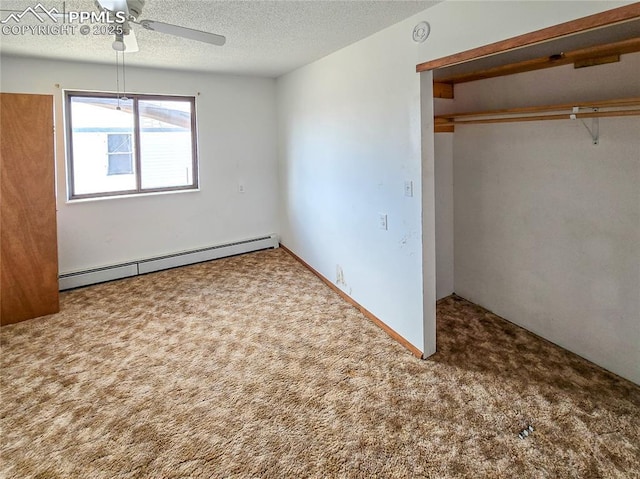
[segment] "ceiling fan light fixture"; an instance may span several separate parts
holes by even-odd
[[[114,50],[122,52],[126,50],[126,46],[124,42],[123,35],[121,34],[115,34],[115,39],[112,44],[112,47]]]

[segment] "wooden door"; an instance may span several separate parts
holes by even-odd
[[[13,94],[1,93],[0,98],[0,294],[0,324],[9,324],[59,311],[56,212],[55,189],[53,121],[53,97],[46,95]]]

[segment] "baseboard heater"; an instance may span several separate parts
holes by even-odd
[[[279,241],[277,235],[271,235],[199,249],[167,255],[136,261],[59,275],[59,287],[60,291],[153,272],[212,260],[235,255],[279,247]]]

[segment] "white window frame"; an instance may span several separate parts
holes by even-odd
[[[73,122],[71,106],[72,98],[76,97],[105,98],[118,99],[117,93],[82,91],[65,91],[65,107],[67,158],[67,172],[68,200],[76,200],[96,198],[105,198],[163,192],[178,192],[199,189],[196,107],[195,96],[162,95],[129,93],[120,94],[120,98],[125,97],[133,102],[134,127],[132,136],[133,160],[133,170],[136,175],[136,188],[128,190],[82,194],[75,193],[73,154]],[[142,179],[143,171],[141,167],[140,134],[140,127],[138,105],[139,100],[146,101],[187,101],[191,103],[191,120],[190,124],[192,140],[192,184],[172,187],[142,188]]]

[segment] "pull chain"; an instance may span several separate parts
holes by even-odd
[[[121,110],[121,101],[127,101],[128,99],[126,96],[126,75],[125,60],[124,53],[121,53],[122,72],[123,88],[122,92],[120,89],[120,70],[119,53],[120,52],[116,51],[116,84],[117,90],[116,94],[117,98],[117,110]]]
[[[115,52],[116,56],[116,79],[117,93],[116,91],[117,99],[117,106],[116,110],[121,110],[120,101],[120,88],[119,83],[120,77],[119,72],[118,51]]]
[[[124,101],[128,101],[128,99],[126,96],[126,76],[125,59],[125,55],[123,51],[122,54],[122,67],[123,87],[123,94],[122,98]]]

